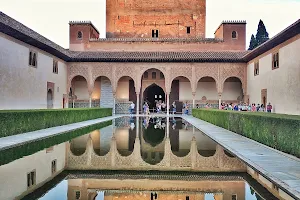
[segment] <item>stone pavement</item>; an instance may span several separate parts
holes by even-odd
[[[96,124],[103,122],[109,121],[123,116],[121,115],[117,115],[113,116],[106,117],[75,123],[60,126],[44,129],[39,130],[25,133],[6,137],[0,138],[0,150],[3,150],[9,148],[35,140],[40,140],[49,137],[61,134],[66,132]]]
[[[190,123],[226,149],[234,155],[238,157],[254,169],[260,173],[265,178],[272,182],[276,183],[280,189],[287,193],[291,196],[296,199],[300,199],[300,159],[276,150],[259,143],[255,141],[242,136],[235,133],[214,125],[194,117],[190,116],[183,115],[182,118]]]

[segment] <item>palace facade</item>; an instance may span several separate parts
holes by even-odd
[[[156,4],[156,0],[149,1],[133,0],[107,0],[107,29],[106,38],[100,38],[100,34],[96,27],[89,21],[73,21],[69,23],[70,36],[69,49],[65,49],[1,12],[0,15],[0,109],[26,109],[80,107],[113,107],[115,113],[126,113],[131,102],[136,104],[137,113],[141,111],[142,103],[146,100],[152,109],[156,100],[166,101],[168,109],[174,100],[177,105],[177,111],[181,112],[183,102],[188,102],[191,108],[197,106],[202,107],[207,103],[211,104],[217,109],[221,102],[232,103],[240,102],[266,104],[270,102],[273,106],[273,112],[300,115],[300,19],[269,40],[252,51],[246,51],[246,21],[223,21],[216,30],[214,38],[205,38],[206,5],[204,0],[175,0],[171,1],[163,0]]]

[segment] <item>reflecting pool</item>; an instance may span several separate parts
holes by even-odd
[[[0,166],[0,199],[77,199],[90,200],[94,199],[111,200],[115,199],[144,200],[238,200],[255,200],[264,199],[271,200],[276,198],[250,176],[247,173],[246,165],[200,131],[180,118],[144,117],[137,118],[123,117],[115,120],[108,126],[81,134],[67,133],[69,139],[65,140],[55,137],[45,140],[35,142],[18,147],[15,151],[27,151],[32,153],[9,162]]]

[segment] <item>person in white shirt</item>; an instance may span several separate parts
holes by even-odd
[[[130,114],[133,114],[135,108],[135,104],[132,102],[130,106]]]

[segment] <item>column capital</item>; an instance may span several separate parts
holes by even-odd
[[[218,96],[221,97],[222,95],[221,91],[220,93],[219,91]]]
[[[140,95],[140,92],[136,92],[136,95]]]
[[[195,97],[196,96],[196,92],[192,92],[192,96]]]

